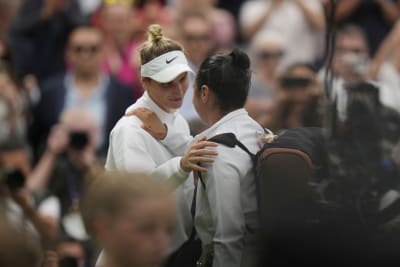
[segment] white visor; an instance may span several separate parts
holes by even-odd
[[[171,51],[160,56],[156,58],[141,66],[141,76],[149,78],[161,83],[167,83],[172,81],[181,74],[185,72],[189,72],[193,73],[192,69],[189,67],[187,59],[182,51]]]

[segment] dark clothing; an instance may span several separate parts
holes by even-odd
[[[33,111],[33,121],[31,126],[29,135],[31,143],[37,156],[40,149],[46,143],[47,137],[52,126],[58,123],[59,119],[64,107],[66,99],[65,75],[48,80],[40,86],[41,90],[41,99]],[[99,156],[105,156],[108,148],[108,137],[112,129],[116,123],[125,112],[126,108],[135,101],[132,89],[121,84],[117,81],[111,78],[106,89],[105,95],[106,103],[106,115],[104,127],[104,143],[98,151]]]
[[[82,14],[77,0],[69,0],[65,11],[60,12],[45,20],[41,18],[41,13],[46,0],[25,0],[22,4],[10,32],[10,41],[19,77],[22,77],[28,74],[34,74],[40,81],[57,74],[61,72],[65,69],[64,54],[65,48],[70,32],[76,27],[83,24],[84,18]]]
[[[359,6],[353,13],[351,16],[343,21],[342,24],[354,24],[360,26],[365,32],[367,36],[371,52],[373,56],[378,49],[380,44],[390,31],[393,25],[386,19],[381,11],[381,7],[376,1],[368,0],[362,0]],[[400,1],[396,0],[389,0],[393,2],[399,3]]]

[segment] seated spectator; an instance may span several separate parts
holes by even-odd
[[[143,93],[139,86],[139,57],[137,52],[138,44],[133,38],[133,34],[138,22],[133,21],[134,11],[129,1],[121,2],[123,1],[111,4],[105,4],[102,10],[101,25],[100,25],[104,33],[104,58],[103,67],[106,72],[115,77],[122,83],[131,87],[135,96],[135,99],[139,98]]]
[[[321,102],[322,94],[321,87],[317,79],[317,75],[315,69],[309,64],[298,63],[289,67],[280,78],[277,93],[277,100],[275,104],[275,108],[270,123],[265,123],[275,131],[286,129],[302,127],[322,127],[322,117]]]
[[[0,39],[6,39],[9,32],[10,27],[12,23],[15,18],[15,16],[21,3],[21,0],[14,0],[12,1],[0,1]]]
[[[83,219],[87,230],[98,244],[104,251],[102,261],[96,266],[101,267],[123,267],[128,266],[133,267],[150,266],[159,267],[167,257],[170,247],[171,237],[175,222],[175,212],[174,202],[168,189],[158,181],[151,177],[141,174],[130,174],[109,172],[94,179],[89,185],[81,205],[83,213]]]
[[[258,33],[266,30],[279,32],[284,40],[287,49],[283,61],[285,67],[296,62],[312,62],[316,61],[322,52],[320,48],[321,42],[320,38],[325,29],[324,14],[321,1],[316,0],[252,0],[245,2],[241,8],[240,17],[240,25],[244,37],[249,40]]]
[[[252,82],[250,86],[249,93],[246,105],[246,109],[251,117],[260,123],[264,124],[272,107],[273,101],[275,99],[276,91],[278,84],[278,71],[282,61],[285,51],[284,41],[277,33],[271,32],[261,32],[253,40],[251,46],[251,54],[253,61],[254,74],[252,78]]]
[[[381,100],[388,106],[400,112],[400,92],[399,88],[400,84],[400,51],[399,47],[400,43],[400,23],[398,23],[382,44],[372,62],[370,70],[370,74],[372,79],[376,79],[382,85],[381,92]]]
[[[28,74],[32,74],[36,76],[39,81],[50,77],[57,74],[65,69],[64,56],[63,52],[66,44],[69,33],[76,27],[84,22],[79,7],[77,0],[31,0],[29,1],[23,1],[15,20],[10,33],[10,40],[18,71],[18,76],[21,78]]]
[[[211,21],[205,13],[193,11],[182,15],[178,21],[176,22],[177,26],[178,39],[183,46],[188,60],[189,65],[195,74],[196,74],[203,60],[209,56],[215,43],[212,33],[212,26]],[[189,86],[184,97],[184,100],[180,112],[188,122],[190,126],[192,134],[195,134],[201,131],[204,126],[201,121],[193,105],[193,88],[195,75],[191,74],[189,77]]]
[[[87,108],[94,117],[96,121],[96,125],[100,130],[100,137],[96,144],[96,148],[99,155],[105,155],[107,147],[109,134],[112,128],[117,121],[124,113],[127,106],[134,100],[132,90],[126,87],[107,75],[101,72],[101,60],[102,38],[101,34],[97,29],[88,27],[81,27],[72,32],[70,36],[66,53],[66,58],[71,70],[61,75],[53,78],[45,82],[41,85],[41,99],[34,111],[34,121],[31,127],[31,136],[32,144],[36,146],[36,152],[38,149],[38,145],[43,145],[52,126],[57,123],[61,113],[67,109],[75,107]]]
[[[373,1],[357,0],[339,0],[337,4],[336,21],[343,25],[350,24],[356,25],[362,28],[367,37],[368,45],[370,48],[371,55],[374,55],[380,44],[389,32],[393,25],[400,17],[400,1],[396,0],[377,0]],[[325,1],[327,6],[330,5],[329,1]]]

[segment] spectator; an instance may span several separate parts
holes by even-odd
[[[389,32],[392,26],[400,17],[400,1],[396,0],[339,0],[337,5],[336,18],[337,21],[342,24],[353,24],[362,28],[366,34],[371,55],[374,55],[382,41]]]
[[[138,41],[143,42],[146,36],[146,30],[150,24],[158,24],[162,26],[168,33],[171,29],[170,28],[172,20],[171,21],[170,11],[161,0],[139,0],[134,2],[134,5],[137,13],[138,21]]]
[[[382,44],[372,62],[370,70],[371,72],[370,74],[372,79],[376,79],[382,84],[381,91],[381,100],[388,106],[400,112],[400,92],[399,88],[400,82],[400,51],[399,47],[400,43],[400,23],[398,23]]]
[[[192,0],[174,0],[173,5],[175,12],[175,19],[179,20],[179,17],[183,14],[189,13],[195,11],[204,13],[208,15],[212,23],[213,38],[215,41],[216,50],[219,52],[226,52],[226,50],[232,50],[235,42],[236,27],[234,19],[230,13],[225,10],[215,7],[218,1],[212,0],[202,0],[198,1]]]
[[[0,39],[7,39],[10,27],[12,23],[15,18],[15,16],[21,3],[21,0],[4,0],[0,1]]]
[[[101,267],[123,267],[128,266],[132,267],[149,266],[160,267],[168,255],[173,229],[176,221],[175,217],[176,213],[174,202],[168,189],[158,181],[151,177],[141,174],[132,174],[109,172],[102,175],[95,176],[93,181],[89,185],[81,205],[83,213],[83,217],[86,228],[98,245],[104,249],[103,261],[96,266]]]
[[[77,0],[32,0],[23,2],[12,27],[10,35],[11,46],[14,54],[19,77],[21,78],[28,74],[34,74],[40,81],[59,73],[65,69],[64,57],[63,54],[69,33],[77,26],[83,23],[83,19],[78,5]]]
[[[139,56],[137,52],[138,44],[133,38],[134,29],[138,27],[133,19],[134,11],[129,2],[106,4],[102,10],[102,15],[101,26],[104,32],[104,44],[105,59],[103,63],[105,71],[117,78],[122,83],[132,88],[136,100],[142,93],[138,85],[139,83]]]
[[[212,25],[207,15],[201,12],[191,12],[182,15],[180,19],[177,22],[177,27],[180,41],[185,49],[189,65],[196,74],[202,61],[209,56],[215,43],[212,33]],[[192,134],[198,133],[204,127],[193,105],[193,88],[195,75],[189,75],[189,86],[184,98],[183,104],[180,110],[180,112],[189,123]]]
[[[266,123],[269,127],[275,131],[286,129],[302,127],[322,127],[322,112],[321,108],[322,90],[317,78],[317,74],[314,68],[309,64],[298,63],[289,67],[280,78],[277,93],[277,100],[273,115],[270,121],[272,124]]]
[[[108,144],[108,136],[112,128],[124,111],[134,98],[131,89],[125,87],[115,80],[107,75],[101,72],[101,63],[102,37],[100,32],[96,29],[88,27],[82,27],[73,31],[70,36],[66,52],[66,59],[70,68],[68,72],[44,82],[41,86],[41,99],[34,111],[34,122],[32,126],[31,137],[33,144],[43,144],[52,126],[58,122],[60,114],[66,109],[74,107],[82,107],[88,109],[96,119],[96,127],[100,128],[100,135],[96,143],[96,148],[99,155],[105,155]]]
[[[287,49],[283,62],[284,67],[296,62],[312,62],[316,61],[322,52],[320,48],[321,42],[320,38],[325,29],[324,14],[321,2],[317,0],[252,0],[244,3],[241,8],[240,17],[240,23],[242,32],[245,39],[249,40],[259,32],[268,30],[271,31],[279,32],[285,41],[285,45]]]
[[[45,152],[38,164],[30,176],[29,183],[31,190],[44,196],[39,204],[39,211],[42,215],[47,217],[57,230],[57,250],[61,261],[68,259],[76,261],[81,266],[93,266],[92,259],[93,247],[87,235],[84,230],[80,217],[79,203],[85,182],[85,177],[98,166],[98,160],[96,159],[95,148],[97,130],[95,120],[89,111],[82,109],[76,108],[67,110],[62,114],[59,125],[54,126],[50,134]]]
[[[249,93],[246,105],[246,108],[252,118],[264,125],[266,119],[271,110],[276,94],[276,89],[278,85],[278,70],[281,64],[285,51],[284,41],[278,33],[270,32],[260,32],[253,40],[251,46],[251,55],[254,63],[253,67],[255,72],[252,78],[252,82],[250,86]]]

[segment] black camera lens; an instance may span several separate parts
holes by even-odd
[[[26,179],[23,173],[19,170],[13,169],[9,169],[11,170],[6,170],[4,173],[5,184],[11,191],[15,192],[24,187]]]
[[[71,132],[69,138],[70,136],[70,147],[76,150],[83,150],[87,145],[89,141],[89,140],[88,136],[86,132]]]

